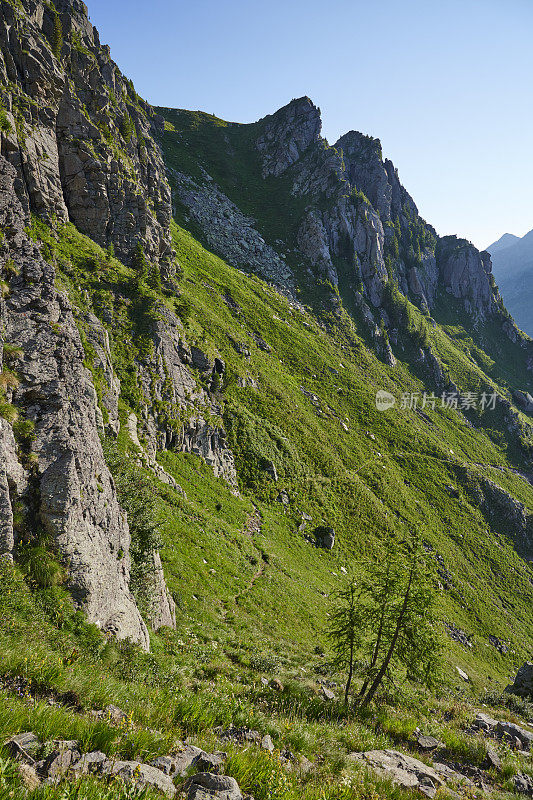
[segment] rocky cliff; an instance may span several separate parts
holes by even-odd
[[[104,459],[97,429],[96,396],[89,371],[83,366],[84,352],[70,303],[54,289],[54,273],[24,231],[24,224],[28,221],[14,190],[16,170],[1,156],[0,163],[0,224],[4,235],[2,245],[3,276],[9,288],[0,304],[2,354],[12,345],[9,371],[5,364],[2,374],[12,412],[2,419],[2,463],[0,477],[2,524],[1,552],[12,556],[24,544],[46,537],[59,552],[68,567],[68,584],[75,601],[86,608],[89,618],[105,630],[148,646],[148,633],[129,588],[130,561],[129,552],[130,537],[126,517],[120,509],[112,479]],[[12,423],[18,425],[19,441],[15,443]]]
[[[353,131],[331,146],[321,136],[320,111],[305,97],[250,126],[230,125],[196,114],[189,129],[179,130],[188,113],[165,110],[165,119],[139,97],[111,59],[79,0],[42,1],[0,2],[0,262],[1,266],[0,389],[0,553],[19,560],[28,547],[46,547],[59,561],[74,601],[103,629],[149,647],[148,628],[174,624],[174,602],[167,589],[157,545],[147,551],[141,572],[131,540],[137,521],[126,516],[100,440],[126,435],[131,460],[177,491],[181,488],[157,460],[163,450],[197,454],[237,493],[237,470],[224,428],[225,388],[236,375],[227,375],[223,343],[206,338],[201,319],[188,326],[186,300],[171,236],[171,181],[177,211],[200,230],[207,244],[230,264],[262,276],[291,298],[291,308],[301,313],[307,297],[340,317],[343,306],[358,311],[381,359],[395,366],[393,346],[404,352],[398,328],[407,323],[391,304],[391,291],[410,298],[428,320],[442,294],[456,300],[474,323],[503,314],[505,335],[533,359],[528,344],[505,315],[491,277],[490,256],[453,237],[440,238],[420,216],[391,162],[383,159],[379,141]],[[439,389],[455,386],[428,343],[416,350],[416,368],[424,368]],[[507,398],[508,426],[522,443],[530,434]],[[256,327],[243,321],[243,330],[264,354],[273,352]],[[133,594],[131,574],[144,575],[143,603]],[[199,135],[197,167],[185,137]],[[247,375],[238,385],[258,388],[254,377]],[[240,308],[225,294],[225,303],[239,318]],[[240,341],[234,347],[244,359],[251,353]],[[268,480],[278,481],[274,465]],[[274,464],[264,453],[259,463]]]
[[[169,232],[171,214],[170,195],[160,149],[154,144],[153,133],[162,122],[138,95],[110,57],[109,48],[100,44],[98,33],[89,21],[85,4],[78,0],[57,0],[56,4],[27,0],[20,4],[6,1],[0,4],[0,80],[2,84],[2,153],[17,170],[16,191],[25,211],[64,221],[70,219],[78,228],[104,247],[112,245],[120,258],[128,263],[139,240],[148,257],[157,260],[167,277],[171,276],[173,256]]]
[[[0,340],[0,454],[0,552],[17,559],[26,546],[46,542],[62,562],[73,599],[102,629],[149,647],[148,632],[130,589],[130,531],[99,442],[104,430],[116,436],[120,428],[121,379],[114,362],[116,318],[85,295],[81,309],[55,288],[59,264],[48,246],[41,250],[26,232],[34,214],[56,232],[69,222],[128,266],[155,272],[163,288],[175,287],[176,262],[170,235],[171,195],[160,149],[154,137],[164,122],[139,96],[111,59],[88,18],[86,6],[78,0],[58,0],[55,4],[26,0],[22,3],[0,2],[0,140],[0,204],[2,284]],[[135,401],[131,400],[127,428],[141,460],[164,482],[175,483],[156,461],[156,452],[165,447],[196,453],[212,466],[214,472],[235,485],[235,467],[220,423],[221,405],[203,386],[224,370],[198,349],[196,359],[185,339],[181,320],[160,301],[145,321],[142,356],[132,343]],[[167,590],[158,551],[148,554],[146,620],[154,627],[174,624],[174,603]],[[132,304],[118,294],[117,305]],[[130,314],[127,324],[136,327]]]
[[[385,286],[393,279],[403,294],[427,312],[434,307],[439,287],[463,302],[467,312],[475,318],[484,318],[497,310],[500,300],[491,276],[490,258],[465,241],[440,240],[434,229],[420,217],[415,203],[402,185],[392,161],[383,158],[380,141],[353,130],[343,136],[331,147],[321,135],[320,110],[305,96],[250,126],[217,124],[218,144],[223,153],[209,163],[201,156],[200,179],[194,182],[174,169],[174,151],[168,136],[165,148],[176,195],[202,229],[210,245],[229,262],[258,273],[295,295],[304,284],[330,282],[369,306],[368,314],[379,320]],[[269,204],[278,204],[280,218],[286,212],[291,221],[278,220],[276,236],[264,241],[257,228],[258,218],[271,213]],[[244,169],[256,180],[257,200],[238,194],[235,181]],[[183,136],[189,135],[183,113],[160,109]],[[257,218],[242,219],[242,206],[253,207]],[[190,134],[189,152],[199,145]],[[208,139],[203,132],[202,146]]]
[[[429,309],[433,306],[438,283],[457,298],[463,300],[467,311],[474,315],[484,316],[496,309],[496,299],[490,278],[492,270],[488,253],[481,254],[467,242],[459,241],[452,247],[449,239],[442,240],[441,246],[433,228],[420,217],[415,203],[400,182],[397,171],[391,161],[383,158],[380,141],[355,131],[344,134],[332,148],[320,135],[320,112],[308,98],[300,98],[261,122],[265,130],[255,141],[262,160],[264,176],[289,174],[292,195],[304,195],[311,201],[301,220],[297,236],[298,247],[314,266],[337,285],[339,277],[335,262],[344,261],[350,271],[353,283],[362,281],[364,295],[375,308],[381,306],[383,287],[391,277],[395,279],[403,293]]]

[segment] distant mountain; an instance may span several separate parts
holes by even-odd
[[[520,237],[513,235],[515,234],[505,233],[500,238],[500,239],[493,243],[488,250],[491,254],[499,251],[511,246],[516,242],[520,241]]]
[[[506,306],[513,316],[519,326],[529,335],[533,337],[533,229],[521,238],[511,234],[507,233],[487,248],[492,257],[493,273],[498,284]]]

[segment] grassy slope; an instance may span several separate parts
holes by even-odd
[[[377,388],[386,388],[396,395],[424,388],[405,363],[389,369],[366,348],[349,317],[329,332],[311,315],[297,309],[258,278],[245,276],[205,250],[186,230],[174,227],[174,240],[183,273],[180,299],[162,298],[169,305],[187,302],[191,309],[186,324],[188,341],[225,360],[225,423],[237,460],[243,499],[235,499],[222,481],[212,478],[208,469],[192,456],[163,453],[160,459],[187,492],[186,500],[168,488],[161,489],[166,507],[164,562],[183,624],[192,618],[211,634],[222,631],[227,641],[271,652],[281,647],[286,658],[310,657],[326,621],[327,596],[342,580],[341,566],[349,569],[359,557],[376,558],[391,532],[422,531],[425,539],[443,558],[454,584],[441,592],[442,616],[476,635],[476,648],[466,653],[452,645],[449,661],[467,663],[483,683],[487,674],[504,680],[527,654],[533,635],[531,570],[515,552],[503,521],[488,520],[476,506],[471,489],[477,474],[489,476],[533,509],[533,491],[527,482],[511,470],[505,448],[493,442],[483,429],[468,426],[460,413],[438,407],[423,417],[409,410],[376,411],[374,398]],[[39,233],[63,268],[63,280],[76,301],[80,287],[88,287],[97,315],[111,290],[117,295],[126,292],[132,273],[68,226],[60,231],[58,243],[41,226]],[[489,379],[456,342],[438,328],[431,332],[434,346],[466,389]],[[307,532],[316,524],[332,524],[338,539],[333,554],[314,549],[298,530],[304,513],[312,517]],[[129,364],[121,358],[127,331],[110,329],[113,353],[123,386],[128,387]],[[263,531],[252,540],[243,528],[252,507],[249,498],[257,503],[264,520]],[[149,305],[156,293],[146,289],[146,300],[130,303],[132,352],[143,338],[135,332],[137,305]],[[490,633],[512,642],[515,654],[504,658],[486,643]],[[275,484],[260,466],[263,459],[273,460],[280,478]],[[112,306],[118,324],[126,326],[123,302]],[[483,422],[489,429],[500,426],[496,414],[487,413]],[[266,567],[249,592],[247,587],[261,563]],[[260,350],[254,337],[259,332],[272,351]],[[239,355],[233,342],[245,343],[251,357]],[[288,507],[275,500],[283,489],[289,496]],[[132,386],[123,401],[133,403],[137,392]],[[257,385],[241,388],[242,379],[252,378]],[[449,485],[459,487],[460,498],[451,497]],[[509,617],[509,586],[515,608]],[[237,606],[232,599],[245,589]]]
[[[193,308],[187,324],[187,338],[227,361],[225,420],[243,477],[241,498],[237,498],[196,457],[164,452],[160,460],[184,487],[185,497],[152,479],[158,489],[164,541],[163,558],[168,581],[178,605],[178,631],[154,633],[149,657],[107,641],[72,610],[61,588],[28,591],[15,575],[4,576],[0,596],[3,618],[12,620],[0,633],[3,675],[21,675],[27,698],[43,691],[74,692],[81,708],[116,702],[132,714],[132,724],[122,731],[68,710],[5,694],[11,713],[4,719],[3,735],[30,727],[43,736],[78,736],[86,746],[141,759],[170,750],[175,739],[189,735],[207,747],[214,745],[211,730],[215,724],[244,723],[273,735],[276,745],[325,761],[305,791],[264,756],[234,754],[227,770],[258,798],[327,797],[400,796],[398,791],[358,777],[353,788],[346,787],[354,768],[343,767],[343,752],[402,743],[417,724],[443,737],[454,754],[479,762],[485,753],[482,743],[464,736],[459,729],[471,711],[457,700],[466,689],[457,685],[453,667],[457,663],[471,673],[475,690],[503,681],[525,654],[524,644],[531,641],[531,587],[527,569],[506,537],[492,531],[465,491],[457,501],[446,491],[465,465],[481,462],[503,467],[501,482],[531,504],[531,487],[507,469],[505,454],[482,431],[464,427],[455,411],[430,411],[431,424],[410,411],[377,413],[372,399],[378,386],[401,392],[419,386],[404,364],[389,370],[363,345],[349,319],[331,336],[309,314],[298,311],[259,279],[243,275],[203,249],[188,232],[175,227],[175,243],[184,274],[180,290]],[[341,566],[350,567],[357,556],[376,557],[388,531],[418,528],[443,557],[456,585],[440,594],[442,615],[476,634],[472,651],[450,642],[447,650],[450,697],[437,701],[407,693],[401,710],[380,709],[371,719],[349,718],[335,725],[336,707],[327,710],[312,692],[324,658],[314,650],[323,640],[329,593],[342,581]],[[86,286],[95,299],[128,284],[132,274],[69,226],[57,232],[58,242],[41,227],[39,233],[64,269],[62,281],[76,299],[76,287]],[[297,530],[304,511],[314,522],[332,522],[339,534],[333,554],[314,549]],[[258,685],[259,674],[281,674],[288,685],[282,696]],[[487,642],[489,632],[512,640],[516,651],[501,657]],[[245,524],[255,501],[263,518],[262,532],[250,537]],[[262,456],[274,460],[280,477],[275,486],[258,467]],[[463,353],[446,336],[442,341],[458,364],[466,363]],[[251,333],[258,331],[273,349],[269,354],[258,348]],[[251,358],[240,357],[230,341],[246,342]],[[239,388],[238,377],[254,376],[259,388]],[[283,487],[291,498],[288,508],[274,500]],[[301,391],[301,386],[319,398],[320,412]],[[120,337],[111,329],[112,349],[120,355]],[[232,310],[224,299],[229,292],[241,311]],[[118,443],[124,451],[132,447],[123,432]],[[505,606],[512,585],[512,617]],[[265,570],[249,589],[259,564]],[[119,372],[128,366],[117,358]]]
[[[502,685],[529,653],[533,638],[531,569],[517,556],[503,520],[488,520],[475,503],[471,488],[477,474],[492,478],[533,510],[533,488],[512,470],[520,456],[485,430],[502,427],[497,415],[481,420],[483,427],[469,427],[459,413],[438,408],[423,417],[409,410],[377,412],[373,398],[378,387],[399,394],[424,388],[405,359],[394,368],[385,367],[366,346],[348,315],[329,330],[309,313],[298,310],[258,278],[243,275],[209,252],[186,230],[175,225],[173,237],[183,271],[178,299],[143,287],[141,294],[131,288],[133,273],[68,225],[53,233],[38,223],[33,230],[60,269],[62,286],[85,309],[87,288],[96,315],[111,311],[110,335],[114,360],[124,390],[122,414],[135,406],[138,388],[133,377],[132,356],[142,357],[151,306],[159,301],[178,311],[186,305],[192,309],[185,322],[187,339],[227,362],[224,384],[225,423],[237,460],[242,495],[239,499],[194,456],[164,452],[159,458],[185,490],[185,497],[147,475],[158,490],[166,578],[177,603],[177,630],[154,633],[149,657],[107,641],[73,612],[61,588],[27,590],[15,573],[1,581],[0,602],[6,624],[0,633],[3,674],[23,676],[28,695],[53,687],[57,692],[74,691],[83,708],[115,702],[131,711],[135,725],[125,731],[38,703],[34,708],[7,692],[11,713],[4,722],[3,734],[29,727],[46,736],[80,736],[86,745],[139,758],[168,751],[174,738],[193,734],[209,747],[213,725],[243,722],[273,735],[277,746],[327,759],[305,796],[340,798],[338,759],[347,751],[400,742],[418,724],[449,741],[452,750],[480,759],[484,749],[457,730],[471,711],[456,700],[460,695]],[[438,594],[442,616],[475,636],[472,650],[447,639],[445,678],[451,698],[435,701],[408,694],[402,711],[380,711],[370,720],[351,718],[335,726],[313,692],[324,658],[314,651],[323,647],[329,596],[343,579],[341,567],[359,569],[361,559],[377,558],[390,533],[417,530],[443,558],[453,580]],[[431,343],[462,388],[475,388],[496,379],[517,382],[509,357],[501,368],[471,347],[468,332],[446,306],[437,315],[447,327],[430,330]],[[250,755],[235,757],[229,769],[257,799],[303,797],[303,790],[284,786],[281,772],[272,794],[266,794],[271,766]],[[298,529],[304,513],[313,517],[307,531],[320,522],[334,525],[338,540],[332,554],[313,548]],[[281,673],[289,688],[280,697],[259,685],[258,676]],[[502,657],[488,642],[489,633],[511,642],[510,654]],[[262,517],[262,531],[251,533],[245,525],[256,504]],[[261,467],[262,458],[274,461],[280,479],[274,485]],[[458,686],[454,665],[467,669],[473,686]],[[489,353],[501,345],[495,331],[485,331]],[[362,782],[345,797],[368,797]],[[246,343],[250,357],[239,355],[232,342]],[[126,453],[132,446],[123,432],[118,445]],[[270,345],[270,353],[257,347],[257,333]],[[289,506],[276,501],[280,490],[287,490]],[[450,495],[449,484],[459,489],[459,498]],[[331,794],[321,795],[321,786],[331,785]],[[256,382],[242,389],[242,378]],[[388,787],[379,796],[394,795]]]

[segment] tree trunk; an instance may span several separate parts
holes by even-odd
[[[400,631],[403,619],[406,611],[412,583],[415,568],[413,564],[410,572],[403,603],[398,618],[395,630],[387,653],[383,662],[362,703],[363,708],[367,707],[373,698],[382,681],[393,654]]]
[[[383,603],[382,609],[376,642],[374,648],[371,661],[368,670],[369,671],[374,668],[378,658],[384,624],[386,609],[386,602]],[[363,683],[358,695],[358,699],[364,697],[369,682],[369,678],[366,678]],[[387,578],[389,577],[390,565],[389,563],[387,570]]]
[[[345,689],[345,705],[348,706],[348,699],[353,675],[354,645],[353,638],[350,644],[350,652],[349,669],[347,681]]]

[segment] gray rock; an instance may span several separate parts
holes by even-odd
[[[78,749],[67,747],[62,747],[54,750],[44,761],[38,771],[52,782],[57,782],[65,777],[71,766],[79,760],[81,754]]]
[[[467,673],[463,670],[460,667],[456,666],[456,671],[460,678],[466,682],[469,682],[469,677]]]
[[[202,752],[197,758],[195,762],[195,766],[198,771],[203,772],[218,773],[222,771],[224,763],[227,759],[227,753],[221,752],[210,753]]]
[[[530,776],[522,773],[519,773],[513,777],[513,783],[515,791],[519,794],[523,794],[527,796],[533,796],[533,781]]]
[[[235,779],[231,777],[203,772],[205,773],[199,773],[188,780],[184,787],[187,793],[187,800],[243,800],[241,792]]]
[[[503,655],[507,654],[509,647],[508,645],[496,636],[491,634],[488,638],[490,644],[494,647]]]
[[[68,586],[77,605],[84,607],[89,618],[103,629],[148,647],[148,634],[129,588],[129,532],[126,519],[119,506],[115,487],[105,462],[99,438],[93,386],[88,371],[83,364],[84,352],[70,305],[55,289],[53,268],[43,260],[37,248],[25,234],[26,217],[14,192],[15,170],[0,156],[0,224],[6,233],[2,247],[5,257],[11,256],[20,273],[11,280],[11,292],[0,310],[1,321],[7,340],[17,342],[23,354],[16,365],[20,381],[15,402],[35,424],[33,448],[39,457],[32,483],[42,525],[68,565]],[[116,559],[121,549],[125,557]]]
[[[5,747],[8,753],[12,758],[17,759],[29,760],[33,764],[42,746],[41,741],[31,732],[26,732],[15,735],[5,742]]]
[[[514,399],[519,407],[524,411],[529,414],[533,414],[533,398],[529,392],[524,392],[519,390],[515,390],[512,394]]]
[[[109,56],[109,50],[101,46],[83,3],[74,4],[61,0],[58,5],[63,29],[63,46],[60,60],[53,56],[48,43],[53,25],[52,13],[47,5],[37,14],[31,0],[23,0],[23,23],[15,26],[8,10],[3,11],[0,20],[0,37],[4,56],[0,62],[0,73],[4,82],[9,78],[13,93],[17,92],[26,110],[23,116],[24,142],[19,142],[14,125],[2,149],[18,172],[17,189],[25,211],[31,210],[47,218],[54,216],[61,222],[72,221],[77,227],[104,247],[112,243],[118,256],[128,261],[138,240],[142,240],[148,259],[161,262],[164,273],[170,271],[173,258],[169,227],[171,216],[171,196],[160,150],[153,137],[157,128],[150,107],[131,93],[131,88]],[[123,118],[131,119],[133,135],[126,135],[120,130]],[[5,101],[9,116],[13,113],[13,95],[8,93]],[[76,31],[82,49],[71,46],[71,31]],[[116,107],[111,108],[111,94]],[[117,149],[124,155],[116,157]]]
[[[321,687],[321,692],[324,699],[328,701],[332,701],[336,699],[334,692],[330,689],[324,686]]]
[[[22,762],[22,763],[17,764],[17,771],[20,778],[25,789],[31,792],[38,788],[41,782],[41,781],[34,767],[26,763]]]
[[[478,713],[474,721],[473,726],[474,728],[489,731],[495,730],[498,724],[498,720],[495,719],[484,713]]]
[[[533,733],[524,729],[513,723],[502,721],[498,721],[496,728],[496,734],[502,736],[509,736],[514,742],[516,739],[516,743],[519,749],[523,749],[528,751],[532,749],[533,745]]]
[[[164,793],[167,797],[172,798],[176,795],[176,789],[171,779],[160,770],[153,766],[134,761],[107,760],[102,766],[100,770],[102,775],[115,777],[121,779],[124,783],[133,785],[139,788],[149,787],[158,789]]]
[[[444,743],[432,736],[426,735],[419,733],[415,733],[413,737],[415,744],[416,742],[417,747],[424,751],[432,751],[441,748],[445,747]]]
[[[81,756],[78,761],[71,766],[71,771],[75,774],[86,775],[100,771],[103,765],[109,758],[101,751],[92,751]]]
[[[294,278],[290,267],[274,248],[265,243],[257,230],[255,221],[242,213],[218,187],[210,181],[203,183],[197,182],[177,169],[169,168],[169,176],[180,200],[188,209],[193,219],[202,229],[210,246],[232,266],[257,274],[281,287],[292,297],[294,290]],[[239,308],[232,305],[233,310],[238,312]]]
[[[500,771],[502,767],[501,759],[495,749],[491,747],[488,747],[484,766],[489,769],[495,769],[496,771]]]
[[[274,114],[262,120],[263,132],[256,142],[256,146],[262,158],[263,164],[263,177],[280,175],[292,164],[314,143],[318,142],[321,130],[320,111],[307,96],[293,101]],[[292,135],[287,136],[288,129]]]
[[[479,317],[486,316],[494,309],[494,299],[489,277],[491,273],[491,261],[488,253],[480,253],[471,243],[453,236],[447,236],[439,239],[436,255],[439,274],[447,291],[458,299],[462,299],[467,312]]]
[[[512,684],[506,687],[505,691],[512,693],[525,698],[529,697],[533,698],[533,662],[526,662],[519,669]]]
[[[265,459],[261,462],[261,467],[266,474],[274,481],[277,482],[278,476],[276,468],[273,462],[269,460]]]
[[[274,744],[271,737],[267,733],[261,740],[261,748],[269,752],[273,752],[275,748]]]
[[[361,753],[350,754],[349,759],[367,764],[376,772],[391,778],[394,783],[406,789],[416,789],[430,797],[435,797],[436,788],[443,785],[443,780],[435,769],[412,757],[395,750],[374,750]]]
[[[159,757],[149,763],[162,771],[167,775],[172,776],[178,775],[184,777],[191,766],[195,764],[200,757],[207,755],[202,749],[191,745],[186,745],[179,753],[168,756]]]
[[[335,543],[335,532],[333,528],[329,526],[317,526],[313,532],[315,539],[316,546],[328,550],[332,550]]]

